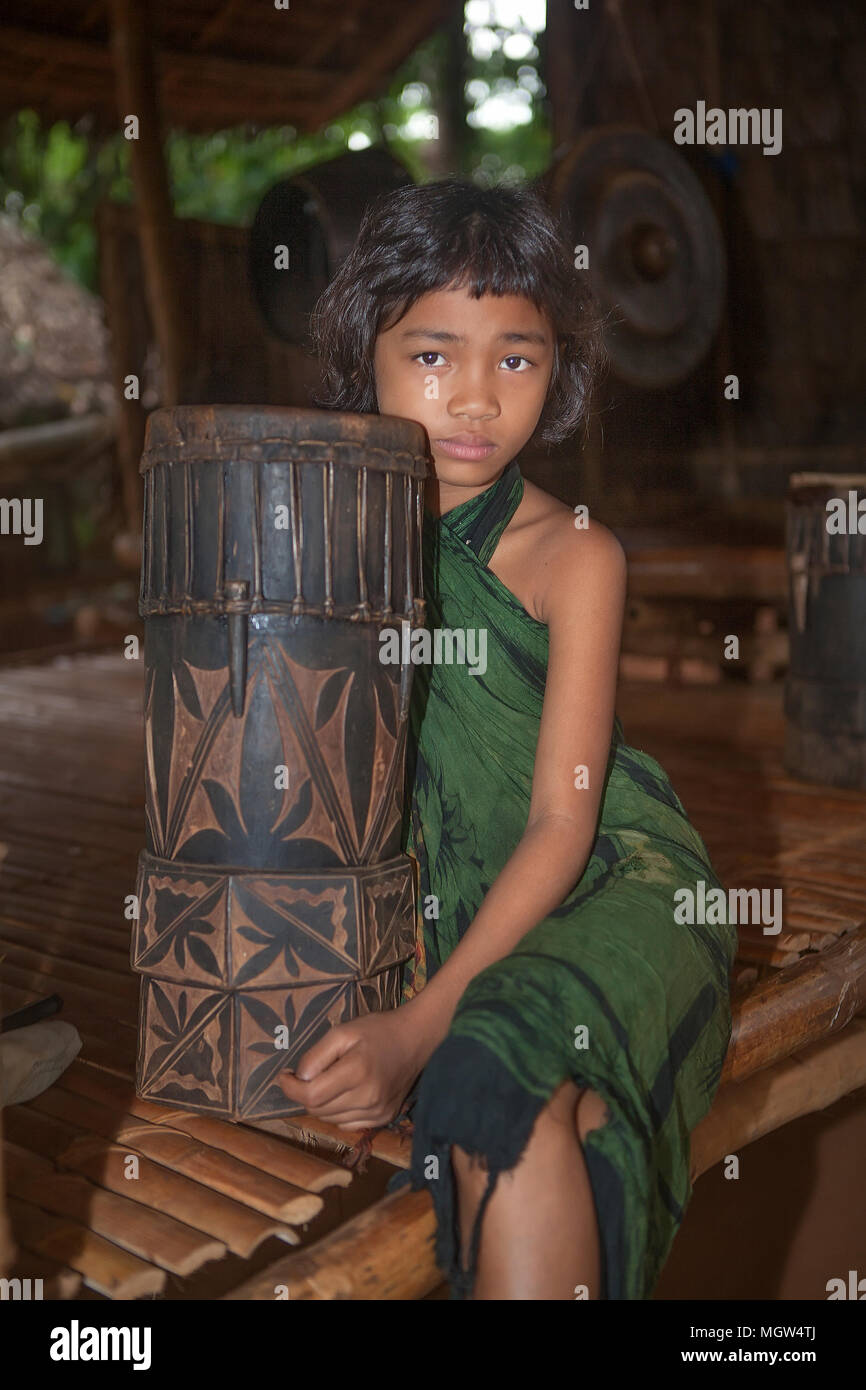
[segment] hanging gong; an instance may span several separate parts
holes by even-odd
[[[366,205],[379,194],[414,182],[406,168],[380,147],[343,155],[278,183],[264,196],[251,227],[249,243],[249,271],[255,298],[267,325],[278,337],[296,345],[305,344],[310,311],[354,243]]]
[[[609,126],[592,130],[579,140],[552,173],[550,198],[569,236],[569,246],[586,245],[590,283],[603,309],[610,316],[604,333],[613,372],[622,380],[640,388],[664,388],[684,380],[705,356],[720,320],[725,288],[725,252],[713,207],[695,174],[672,146],[636,127]]]

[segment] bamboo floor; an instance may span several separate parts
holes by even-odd
[[[287,1277],[294,1298],[417,1298],[429,1295],[438,1283],[431,1253],[432,1206],[426,1193],[382,1195],[393,1168],[408,1166],[410,1138],[382,1130],[361,1164],[352,1150],[359,1137],[307,1116],[271,1123],[265,1132],[137,1099],[134,1090],[138,979],[131,968],[123,898],[134,890],[136,859],[144,843],[140,666],[113,654],[92,654],[0,669],[0,1008],[6,1013],[56,991],[65,1001],[60,1017],[77,1026],[83,1051],[56,1084],[30,1102],[6,1108],[3,1119],[6,1207],[18,1256],[7,1276],[42,1277],[45,1298],[272,1298],[274,1284]],[[813,1054],[827,1076],[826,1034],[842,1031],[846,1062],[832,1061],[834,1082],[816,1081],[813,1110],[866,1083],[866,794],[797,781],[782,770],[782,687],[733,684],[713,687],[621,686],[618,707],[628,741],[659,758],[702,835],[722,881],[730,887],[782,887],[786,913],[778,937],[744,925],[733,985],[744,1030],[726,1065],[728,1103],[694,1161],[701,1172],[742,1133],[746,1142],[803,1110],[804,1065]],[[797,1008],[779,1006],[785,980],[815,976],[815,962],[827,961],[819,995],[799,992]],[[770,1076],[779,1095],[796,1090],[799,1098],[767,1112],[764,1101]],[[757,1100],[746,1078],[757,1070],[765,1084]],[[130,1154],[138,1157],[138,1179],[125,1177]],[[364,1262],[372,1241],[379,1264]],[[733,1139],[729,1115],[740,1114]]]

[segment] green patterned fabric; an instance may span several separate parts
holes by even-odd
[[[437,1260],[457,1299],[471,1294],[485,1200],[476,1219],[468,1268],[460,1266],[451,1144],[486,1158],[491,1195],[499,1172],[517,1163],[541,1108],[565,1078],[598,1091],[608,1104],[610,1119],[583,1143],[602,1239],[602,1296],[619,1300],[650,1297],[692,1193],[689,1177],[690,1133],[712,1104],[730,1037],[729,975],[736,949],[736,927],[677,924],[674,891],[698,883],[720,888],[703,843],[656,760],[626,744],[616,718],[593,852],[581,879],[559,907],[533,927],[509,954],[475,976],[461,998],[448,1034],[430,1058],[404,1109],[414,1124],[411,1186],[430,1188],[437,1216]],[[486,565],[524,492],[516,458],[492,486],[438,518],[425,512],[423,546],[427,628],[487,628],[487,673],[473,676],[466,665],[416,665],[412,700],[404,847],[417,862],[418,924],[416,956],[404,973],[403,1001],[411,999],[454,950],[525,830],[547,666],[549,629],[531,616]],[[423,916],[430,894],[438,898],[439,919]]]

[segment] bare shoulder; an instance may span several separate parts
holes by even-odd
[[[548,624],[560,598],[574,611],[573,597],[577,586],[584,592],[592,591],[597,594],[610,590],[613,603],[620,603],[625,584],[626,558],[622,545],[610,529],[583,511],[576,511],[527,480],[520,510],[526,505],[523,528],[526,546],[532,552],[536,610],[541,620]]]

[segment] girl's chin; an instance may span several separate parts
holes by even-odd
[[[432,445],[433,466],[432,471],[439,480],[446,483],[453,482],[471,485],[489,478],[496,478],[513,455],[501,449],[496,449],[483,458],[471,460],[458,459],[448,456],[444,456]]]

